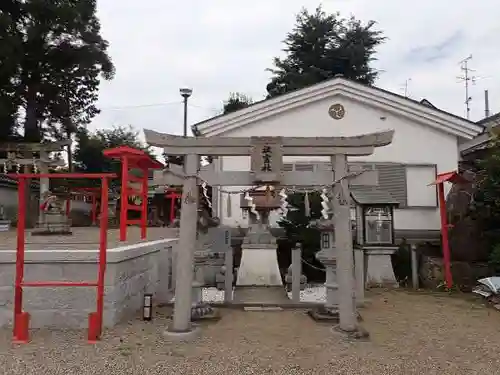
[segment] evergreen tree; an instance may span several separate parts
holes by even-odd
[[[325,13],[320,6],[311,14],[305,8],[296,16],[296,24],[292,32],[288,33],[284,41],[286,58],[274,58],[274,68],[268,70],[273,74],[271,81],[267,86],[268,97],[273,97],[318,83],[340,74],[347,78],[372,85],[377,77],[377,72],[369,65],[374,59],[376,49],[385,39],[380,31],[374,29],[375,21],[370,21],[365,24],[353,17],[348,19],[340,18],[340,13],[330,14]]]
[[[230,93],[229,98],[224,102],[223,107],[223,114],[227,114],[247,107],[254,103],[253,102],[251,98],[241,93]]]
[[[58,139],[73,134],[78,127],[89,123],[98,112],[95,106],[100,77],[111,79],[114,73],[114,67],[107,53],[108,43],[100,36],[100,24],[96,14],[96,0],[2,0],[0,4],[0,58],[0,118],[9,120],[5,133],[12,134],[18,123],[24,127],[24,140],[37,142],[41,140],[47,130]],[[10,97],[15,99],[9,104]]]

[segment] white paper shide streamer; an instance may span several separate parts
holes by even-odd
[[[208,207],[211,208],[212,208],[212,203],[208,195],[207,184],[206,182],[203,182],[201,185],[203,197],[206,199]]]
[[[330,208],[329,200],[328,195],[327,196],[328,191],[327,189],[323,189],[322,192],[321,196],[320,196],[322,200],[321,205],[323,207],[321,211],[322,217],[326,220],[329,218]]]
[[[279,193],[281,205],[280,204],[280,209],[283,216],[286,217],[288,212],[288,206],[286,189],[282,188]]]
[[[247,201],[250,208],[250,212],[254,214],[259,221],[260,217],[260,216],[257,210],[256,209],[256,205],[253,201],[253,199],[248,192],[246,192],[244,198]]]
[[[304,201],[304,213],[306,217],[311,217],[311,209],[310,204],[309,195],[308,191],[305,192]]]

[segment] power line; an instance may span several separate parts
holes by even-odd
[[[195,107],[193,108],[205,109],[210,110],[216,112],[222,111],[222,109],[220,108],[210,107],[200,106],[195,104],[189,103],[188,102],[188,106]]]
[[[104,107],[100,109],[102,110],[117,110],[138,109],[143,108],[156,107],[167,106],[175,104],[182,104],[182,101],[176,101],[174,102],[153,103],[149,104],[133,105],[124,106],[108,107]]]

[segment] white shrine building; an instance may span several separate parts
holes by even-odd
[[[439,236],[440,222],[436,186],[427,186],[434,181],[437,173],[457,170],[460,156],[458,145],[475,137],[483,131],[483,127],[475,123],[436,108],[426,101],[419,102],[381,89],[361,84],[339,77],[274,98],[255,103],[249,107],[226,115],[218,116],[196,124],[192,128],[195,135],[204,137],[221,136],[242,137],[261,136],[313,137],[352,136],[392,129],[396,131],[392,144],[375,150],[372,156],[352,158],[349,162],[361,164],[379,171],[379,187],[399,202],[399,206],[394,212],[394,226],[396,237],[412,237],[412,232],[423,238]],[[248,218],[240,208],[240,198],[233,195],[230,200],[231,208],[227,208],[228,196],[214,188],[214,207],[216,215],[221,218],[223,224],[235,227],[248,227]],[[285,157],[284,161],[286,170],[312,170],[330,161],[321,157]],[[248,171],[250,167],[250,157],[224,157],[214,160],[215,168],[226,171]],[[275,227],[280,215],[276,211],[270,221]],[[242,187],[225,187],[226,190],[241,190]]]

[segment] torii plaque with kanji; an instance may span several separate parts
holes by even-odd
[[[251,158],[251,172],[255,182],[268,183],[276,183],[280,182],[282,178],[283,160],[283,150],[281,137],[252,137],[251,140],[252,147]]]

